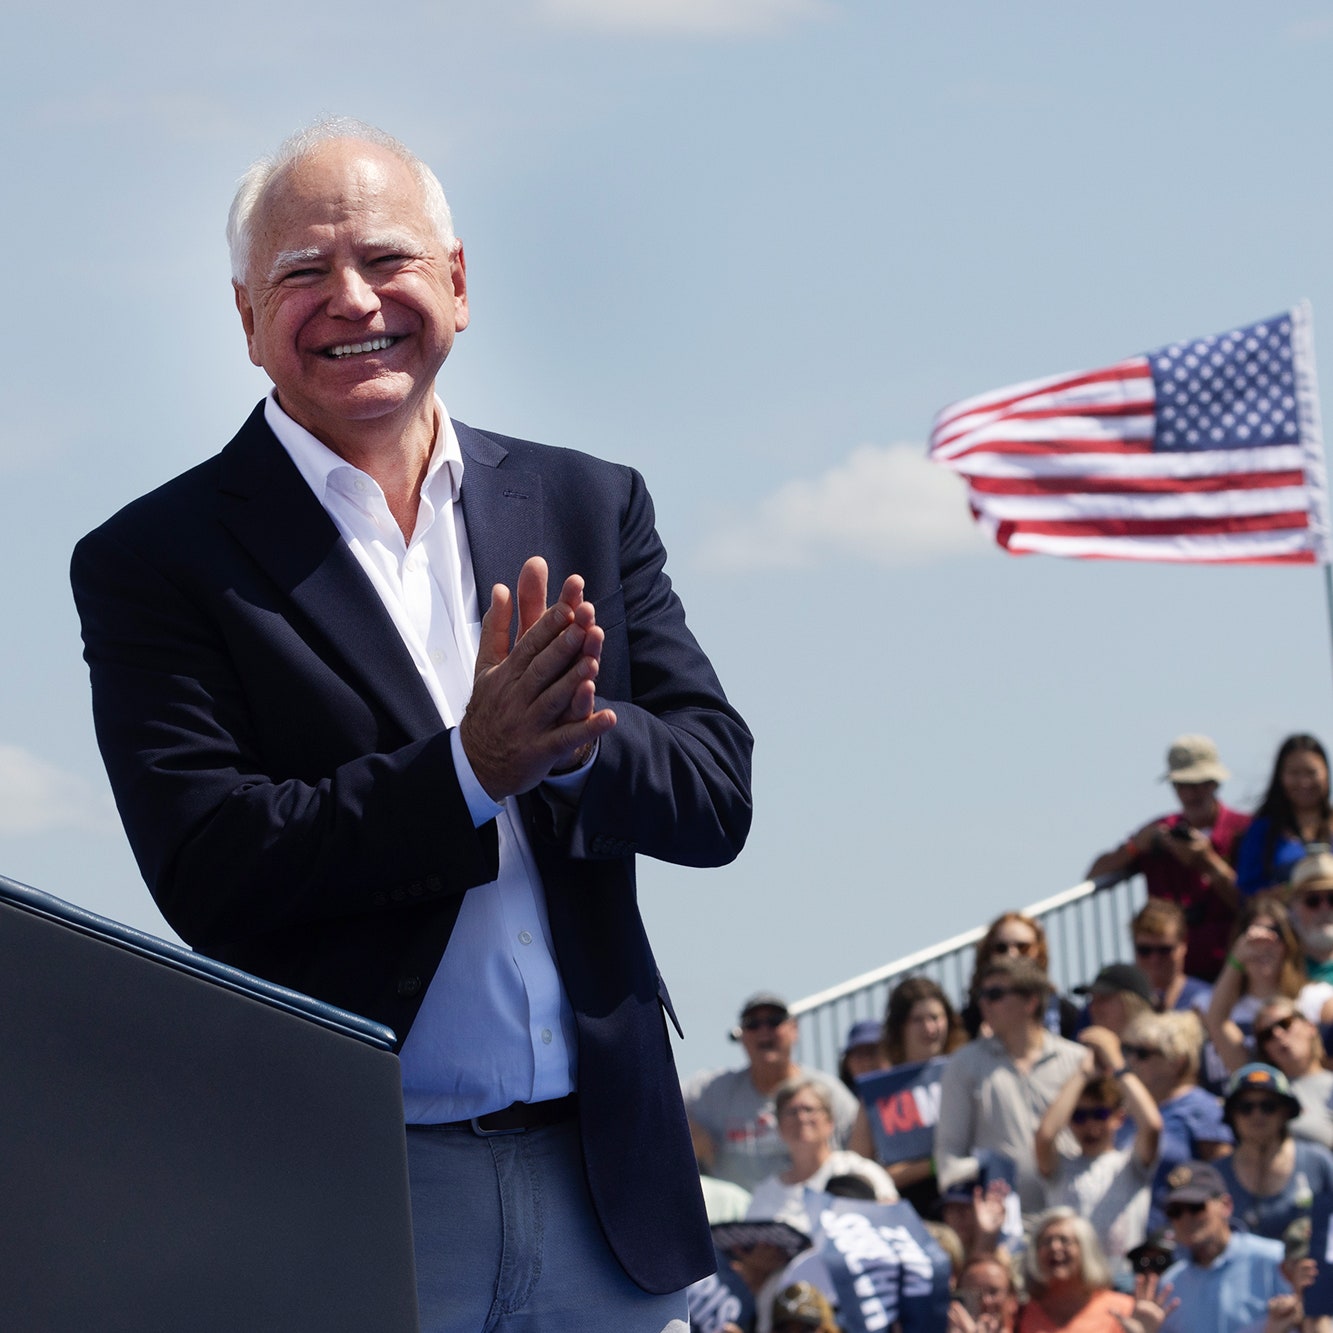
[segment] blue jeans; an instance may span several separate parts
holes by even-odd
[[[479,1137],[467,1130],[407,1126],[407,1143],[421,1333],[683,1333],[688,1329],[685,1294],[648,1295],[629,1279],[610,1250],[596,1218],[586,1186],[576,1123],[570,1122],[519,1133]]]

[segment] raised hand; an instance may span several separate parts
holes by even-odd
[[[547,608],[547,566],[539,556],[526,561],[518,579],[518,635],[511,650],[508,636],[515,612],[514,598],[505,584],[495,585],[490,606],[483,619],[472,695],[460,727],[461,742],[472,769],[487,794],[497,801],[530,790],[550,774],[576,765],[594,742],[616,724],[614,711],[595,708],[595,687],[603,641],[592,604],[583,600],[583,581],[577,574],[566,579],[557,603]]]

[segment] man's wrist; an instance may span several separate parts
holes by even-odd
[[[565,776],[576,772],[591,763],[597,752],[597,740],[586,743],[576,751],[570,764],[552,770],[551,776]]]

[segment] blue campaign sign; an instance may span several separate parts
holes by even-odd
[[[717,1272],[692,1284],[687,1290],[687,1299],[691,1329],[703,1333],[719,1333],[729,1322],[743,1328],[750,1328],[755,1314],[753,1297],[739,1276],[731,1267],[729,1257],[720,1249],[716,1249]]]
[[[940,1095],[940,1079],[948,1057],[936,1057],[923,1062],[914,1062],[864,1076],[857,1080],[856,1090],[866,1107],[878,1159],[885,1164],[933,1156],[934,1127],[938,1119]]]
[[[1317,1261],[1317,1280],[1302,1294],[1306,1316],[1333,1314],[1333,1230],[1330,1226],[1330,1217],[1333,1213],[1333,1197],[1326,1192],[1315,1196],[1311,1212],[1311,1231],[1309,1256]]]
[[[845,1333],[883,1333],[896,1325],[905,1333],[937,1333],[944,1328],[948,1315],[950,1260],[923,1225],[914,1208],[903,1202],[878,1204],[805,1192],[808,1215],[816,1222],[814,1241],[820,1258],[825,1262],[838,1303],[838,1319]]]

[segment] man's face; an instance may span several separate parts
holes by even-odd
[[[1212,781],[1185,783],[1176,782],[1172,784],[1185,817],[1193,827],[1207,827],[1212,824],[1214,815],[1215,795],[1218,784]]]
[[[1099,1156],[1114,1147],[1114,1137],[1124,1120],[1124,1111],[1119,1108],[1108,1108],[1091,1099],[1084,1098],[1079,1100],[1071,1117],[1071,1129],[1083,1155],[1087,1157]]]
[[[271,376],[284,411],[339,453],[363,438],[367,425],[397,426],[401,438],[410,422],[432,420],[434,378],[468,316],[463,256],[450,257],[427,215],[415,177],[407,165],[381,148],[351,140],[334,140],[277,173],[256,208],[251,251],[244,285],[236,285],[236,298],[252,360]]]
[[[1152,987],[1160,992],[1166,990],[1177,977],[1183,974],[1187,943],[1184,938],[1177,939],[1173,935],[1151,934],[1145,931],[1138,931],[1134,935],[1135,962],[1148,978]]]
[[[1118,1035],[1124,1031],[1128,1021],[1128,1017],[1122,991],[1111,991],[1109,992],[1095,992],[1089,995],[1088,1004],[1090,1018],[1093,1024],[1107,1028]]]
[[[1185,1204],[1171,1203],[1166,1206],[1166,1212],[1178,1245],[1191,1250],[1202,1248],[1206,1249],[1226,1244],[1230,1234],[1231,1201],[1228,1195],[1198,1204]]]
[[[1003,1038],[1015,1038],[1031,1025],[1040,1007],[1040,997],[1014,989],[1008,977],[1001,973],[991,973],[984,976],[977,993],[981,1016],[995,1034]]]
[[[781,1010],[769,1007],[759,1007],[748,1012],[741,1020],[741,1040],[752,1067],[779,1065],[785,1066],[790,1060],[797,1036],[797,1022]]]
[[[1322,961],[1333,955],[1333,886],[1326,883],[1313,883],[1294,891],[1290,900],[1292,919],[1307,955]]]

